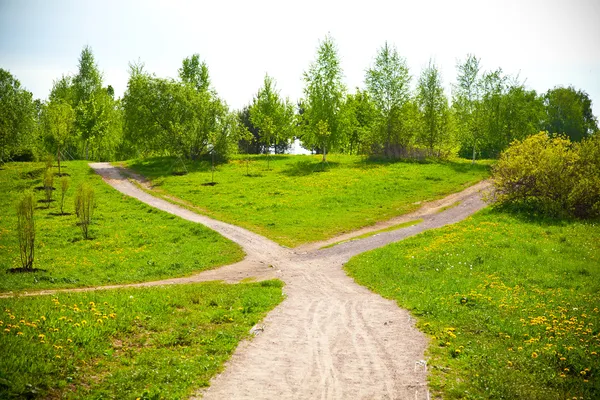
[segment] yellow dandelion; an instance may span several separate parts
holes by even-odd
[[[567,359],[565,357],[561,357],[560,359],[561,361],[565,361]]]
[[[531,358],[537,358],[538,356],[539,355],[535,352],[533,352],[531,356],[533,357]]]
[[[10,319],[15,319],[16,317],[14,315],[10,315]]]
[[[44,334],[40,334],[39,333],[38,338],[43,339],[45,338],[45,335]]]
[[[72,339],[68,338],[67,341],[67,343],[72,343]]]
[[[46,317],[45,316],[41,316],[40,318],[42,321],[46,321]]]
[[[597,352],[596,351],[592,351],[591,354],[592,355],[597,355]]]
[[[514,364],[510,361],[508,361],[508,366],[512,367],[513,365]]]
[[[588,373],[584,370],[583,370],[579,373],[584,376]]]
[[[103,323],[103,319],[99,319],[98,318],[97,323],[102,324]]]
[[[566,372],[569,372],[569,368],[564,368],[565,373]]]
[[[563,372],[562,374],[561,372],[560,377],[565,378],[566,376]]]
[[[86,320],[82,320],[81,323],[83,325],[87,324],[87,321]]]
[[[59,355],[57,355],[54,357],[59,359],[62,357]]]
[[[22,333],[24,332],[17,332],[17,336],[18,334],[19,336],[24,334]]]

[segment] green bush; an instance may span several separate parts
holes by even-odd
[[[95,196],[93,188],[86,183],[82,183],[77,190],[75,198],[75,206],[76,214],[79,220],[79,225],[85,239],[89,239],[89,226],[91,222],[95,206]]]
[[[16,205],[18,220],[17,230],[19,242],[20,254],[22,268],[25,270],[31,270],[34,262],[35,237],[34,208],[34,195],[30,192],[26,192],[19,200]]]
[[[573,143],[566,137],[550,135],[544,131],[520,141],[513,142],[509,148],[503,152],[493,171],[493,179],[496,190],[496,198],[501,203],[531,204],[546,214],[554,216],[564,216],[568,215],[585,218],[600,216],[600,135],[597,134],[580,143]]]
[[[53,173],[51,169],[46,169],[44,176],[43,187],[44,187],[45,199],[47,206],[47,208],[49,208],[52,201],[53,192],[54,188],[53,186],[54,182],[54,177]]]
[[[61,201],[60,210],[61,214],[64,214],[64,201],[66,193],[69,187],[69,179],[66,177],[62,177],[61,181]]]

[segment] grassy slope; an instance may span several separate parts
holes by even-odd
[[[17,221],[14,203],[22,191],[40,186],[43,178],[43,164],[23,163],[8,163],[0,173],[0,184],[4,193],[0,198],[0,291],[85,286],[145,281],[185,275],[240,260],[244,256],[240,247],[210,230],[198,225],[155,210],[135,200],[121,194],[107,185],[83,162],[68,162],[64,171],[70,174],[71,184],[65,200],[65,211],[73,214],[73,196],[79,182],[88,181],[95,188],[97,207],[90,230],[92,240],[83,240],[75,215],[58,216],[60,209],[60,180],[55,176],[54,185],[54,200],[48,211],[42,202],[35,211],[37,238],[36,253],[34,267],[47,270],[47,272],[23,274],[6,274],[5,270],[20,266],[18,243],[16,232]],[[37,199],[43,199],[43,191],[33,190]]]
[[[600,227],[598,223],[542,221],[501,211],[485,210],[464,222],[422,234],[399,243],[355,257],[347,265],[347,271],[361,284],[397,302],[418,317],[418,327],[432,337],[429,350],[432,387],[444,394],[446,398],[518,398],[537,399],[600,398]]]
[[[187,398],[195,389],[207,385],[210,378],[220,371],[240,340],[248,335],[249,329],[282,300],[281,281],[267,281],[259,283],[231,285],[212,283],[77,293],[62,293],[54,297],[46,296],[0,300],[0,398],[65,398],[168,399]]]
[[[250,176],[246,175],[246,159],[239,158],[218,167],[215,173],[216,186],[202,186],[211,180],[210,164],[203,162],[193,163],[186,168],[192,173],[182,176],[171,176],[172,169],[181,169],[179,162],[169,158],[129,161],[128,166],[151,179],[163,193],[172,194],[193,204],[212,217],[245,227],[284,245],[291,246],[324,239],[411,211],[419,207],[416,202],[434,199],[459,190],[489,176],[486,165],[471,165],[468,161],[420,163],[396,162],[365,162],[363,158],[355,156],[330,155],[328,171],[320,173],[319,156],[271,156],[269,171],[265,156],[253,156],[250,162]]]

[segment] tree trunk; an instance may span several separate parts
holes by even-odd
[[[472,163],[473,164],[475,164],[476,152],[476,147],[477,146],[473,145]]]

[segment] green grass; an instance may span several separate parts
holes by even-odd
[[[416,236],[395,244],[357,256],[347,264],[346,269],[357,282],[386,297],[394,299],[418,318],[418,327],[431,338],[428,354],[431,387],[446,398],[487,399],[531,399],[600,398],[600,226],[599,222],[547,221],[499,210],[484,210],[466,221]]]
[[[179,161],[168,158],[158,158],[128,161],[127,165],[152,180],[158,193],[171,194],[197,207],[199,211],[217,219],[245,227],[284,245],[292,247],[307,242],[322,240],[415,210],[422,201],[432,200],[460,190],[489,176],[488,163],[472,164],[468,161],[434,161],[426,163],[408,162],[366,161],[363,157],[343,155],[330,155],[327,170],[321,173],[320,156],[271,156],[269,171],[265,155],[250,157],[249,177],[247,173],[245,158],[240,157],[217,167],[215,174],[216,186],[203,185],[211,181],[210,163],[201,161],[187,164],[188,175],[172,175],[173,170],[182,168]]]
[[[186,398],[197,389],[208,384],[211,377],[218,373],[241,339],[247,337],[251,328],[282,300],[281,281],[265,281],[260,283],[230,285],[215,283],[115,290],[83,293],[62,293],[54,297],[48,296],[0,299],[0,399],[21,398],[60,398],[173,399]]]
[[[58,215],[60,210],[60,178],[54,178],[54,201],[49,209],[41,202],[35,211],[36,234],[35,267],[47,272],[18,274],[5,273],[8,269],[20,267],[15,201],[23,191],[32,189],[37,201],[44,198],[43,191],[33,189],[42,186],[44,167],[42,163],[7,163],[0,172],[0,184],[4,193],[0,199],[0,292],[30,289],[64,288],[147,281],[186,275],[243,259],[243,252],[240,247],[201,225],[186,221],[154,209],[138,201],[121,194],[109,186],[83,162],[67,162],[64,169],[70,176],[70,186],[65,201],[65,211],[72,215]],[[73,198],[77,185],[84,181],[89,182],[95,189],[97,206],[90,230],[91,240],[84,240],[74,212]]]
[[[423,222],[423,218],[415,220],[409,221],[395,225],[382,229],[370,232],[354,237],[350,239],[337,242],[321,247],[320,249],[330,248],[339,244],[349,242],[349,241],[361,239],[376,235],[380,233],[392,231],[399,229],[404,228],[418,224]]]

